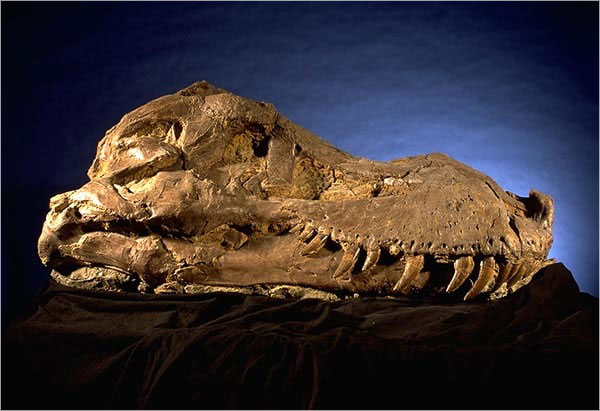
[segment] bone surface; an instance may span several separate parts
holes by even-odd
[[[42,262],[53,269],[54,280],[76,287],[161,293],[177,293],[225,290],[281,296],[282,287],[295,290],[293,295],[319,296],[386,295],[451,293],[467,300],[476,297],[499,298],[527,284],[538,270],[551,262],[546,259],[553,240],[554,203],[552,198],[533,189],[526,198],[507,192],[486,175],[441,153],[378,162],[354,156],[338,149],[279,114],[272,104],[245,99],[203,81],[152,101],[125,115],[98,143],[97,154],[87,174],[91,180],[80,189],[53,196],[37,247]]]

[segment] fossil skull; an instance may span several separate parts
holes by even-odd
[[[53,277],[64,284],[111,289],[136,289],[147,292],[196,292],[216,290],[252,291],[313,290],[320,297],[353,293],[384,295],[449,292],[466,299],[482,294],[494,299],[526,285],[540,268],[549,263],[547,256],[551,245],[554,210],[553,198],[533,190],[526,199],[505,191],[487,176],[441,153],[381,162],[356,157],[338,149],[281,116],[273,105],[243,98],[200,81],[172,95],[163,96],[127,114],[101,140],[89,172],[90,182],[77,190],[53,196],[37,249],[44,264],[54,268]]]

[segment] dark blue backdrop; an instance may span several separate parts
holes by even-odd
[[[49,275],[36,256],[36,242],[51,196],[83,185],[99,139],[122,115],[153,98],[175,91],[201,78],[241,95],[274,103],[285,116],[353,154],[379,160],[442,151],[490,175],[507,190],[525,196],[532,187],[554,196],[556,203],[555,242],[550,255],[566,263],[583,290],[598,296],[598,3],[242,3],[3,3],[2,16],[2,311],[5,319],[26,302]]]

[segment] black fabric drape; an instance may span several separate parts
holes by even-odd
[[[37,308],[31,316],[10,328],[2,338],[2,408],[328,408],[373,409],[390,408],[509,408],[598,408],[598,299],[580,292],[569,271],[560,263],[545,268],[530,285],[499,301],[451,304],[433,300],[370,298],[350,299],[332,303],[318,300],[283,300],[235,294],[179,295],[151,295],[98,292],[68,288],[52,282],[36,297]]]

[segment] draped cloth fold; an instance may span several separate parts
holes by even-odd
[[[531,284],[498,301],[451,304],[433,299],[363,297],[331,302],[312,299],[295,300],[221,293],[198,295],[154,295],[100,292],[70,288],[51,282],[36,296],[34,314],[11,327],[2,337],[2,408],[191,408],[334,409],[471,408],[598,408],[598,299],[580,292],[569,271],[561,264],[553,264],[535,276]]]

